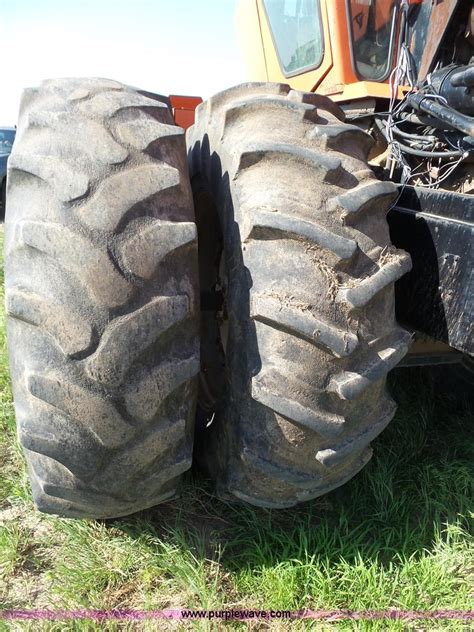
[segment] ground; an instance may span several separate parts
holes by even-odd
[[[211,484],[191,472],[184,480],[180,499],[124,519],[99,522],[61,519],[37,513],[33,507],[21,451],[17,445],[6,352],[2,276],[0,330],[0,608],[100,609],[125,608],[152,609],[170,608],[295,610],[304,608],[347,609],[465,609],[472,607],[474,586],[474,547],[470,527],[474,454],[472,407],[465,392],[454,391],[452,373],[415,369],[394,370],[389,386],[400,408],[389,428],[373,443],[374,457],[364,471],[339,490],[293,509],[277,511],[224,503],[213,496]],[[344,630],[469,629],[458,622],[408,624],[384,621],[379,623],[293,624],[297,629]],[[0,630],[99,630],[106,626],[88,621],[53,623],[2,623],[0,618]],[[172,629],[171,623],[107,624],[106,629]],[[274,622],[270,629],[287,629],[288,624]],[[209,630],[204,622],[186,625]],[[230,627],[244,628],[237,622]]]

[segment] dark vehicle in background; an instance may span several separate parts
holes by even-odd
[[[6,183],[7,161],[11,152],[16,132],[15,128],[9,127],[0,127],[0,203],[0,220],[4,219],[5,212],[6,192]]]

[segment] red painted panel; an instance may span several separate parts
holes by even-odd
[[[176,124],[185,129],[191,126],[194,122],[194,116],[195,108],[202,102],[202,98],[198,97],[178,95],[170,95],[169,97],[175,121]]]

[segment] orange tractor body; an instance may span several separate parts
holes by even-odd
[[[237,13],[237,25],[249,79],[257,81],[289,82],[293,88],[328,95],[336,102],[345,102],[367,97],[388,98],[392,95],[389,80],[395,64],[400,31],[400,2],[393,0],[315,0],[304,2],[286,2],[282,0],[240,0]],[[426,13],[427,30],[415,32],[412,36],[411,48],[415,50],[428,35],[430,44],[421,55],[419,78],[424,78],[428,71],[430,63],[457,5],[456,0],[447,0],[432,7],[422,0],[406,0],[408,9],[418,4],[420,12]],[[395,97],[402,98],[407,89],[400,87]]]

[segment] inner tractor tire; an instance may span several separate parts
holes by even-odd
[[[394,282],[412,267],[409,255],[392,247],[385,215],[398,191],[393,183],[377,181],[366,160],[372,140],[362,129],[344,123],[343,111],[326,97],[294,91],[282,84],[243,84],[219,94],[197,107],[195,124],[187,133],[188,156],[195,200],[200,250],[201,290],[209,300],[203,301],[200,405],[208,412],[201,432],[199,457],[213,477],[222,496],[233,496],[258,506],[282,508],[323,495],[351,479],[371,458],[370,443],[394,417],[395,403],[386,392],[386,375],[407,352],[411,335],[396,325],[394,307]],[[219,238],[220,250],[205,243],[209,226]]]

